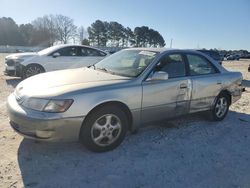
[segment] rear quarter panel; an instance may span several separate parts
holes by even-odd
[[[240,98],[242,94],[242,85],[241,87],[243,76],[242,78],[242,74],[239,72],[224,72],[226,73],[222,73],[223,83],[223,90],[226,90],[230,92],[232,98],[231,102],[233,103],[240,99]]]

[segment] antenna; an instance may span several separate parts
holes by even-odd
[[[172,39],[171,37],[170,48],[172,48],[173,37]]]

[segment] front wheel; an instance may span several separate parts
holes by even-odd
[[[211,113],[212,117],[212,119],[216,121],[220,121],[224,119],[228,112],[230,103],[229,98],[228,96],[224,94],[220,94],[217,98]]]
[[[31,76],[45,72],[44,68],[39,65],[33,64],[32,65],[28,65],[27,68],[26,66],[23,72],[23,76],[21,77],[26,78],[31,77]]]
[[[124,111],[118,107],[114,106],[105,106],[107,107],[102,107],[94,111],[87,117],[82,126],[80,134],[80,139],[87,148],[92,151],[97,152],[102,152],[111,150],[119,146],[124,139],[128,128],[128,119]]]

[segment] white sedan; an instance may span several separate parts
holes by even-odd
[[[45,49],[41,51],[37,52],[27,53],[21,53],[13,54],[6,56],[5,61],[5,74],[11,76],[18,76],[24,78],[26,78],[40,73],[64,69],[76,68],[88,66],[92,65],[98,62],[107,56],[107,53],[98,49],[87,46],[79,45],[57,45]]]

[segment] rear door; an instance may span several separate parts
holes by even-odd
[[[92,65],[98,62],[104,58],[107,54],[103,52],[96,49],[85,47],[79,47],[79,53],[78,51],[80,58],[78,66],[80,67],[87,66],[88,66]]]
[[[190,107],[190,112],[194,112],[206,110],[210,109],[216,97],[221,89],[222,85],[221,75],[220,74],[216,67],[207,59],[203,56],[196,54],[188,53],[187,52],[186,57],[188,63],[189,75],[191,76],[192,82],[192,91]]]
[[[158,63],[153,70],[151,74],[156,71],[163,71],[168,73],[170,79],[164,80],[155,81],[145,80],[142,84],[143,89],[142,110],[142,121],[143,123],[160,120],[183,114],[187,112],[188,110],[191,91],[191,81],[186,75],[186,68],[184,60],[182,55],[178,53],[173,54],[169,54],[164,56]]]

